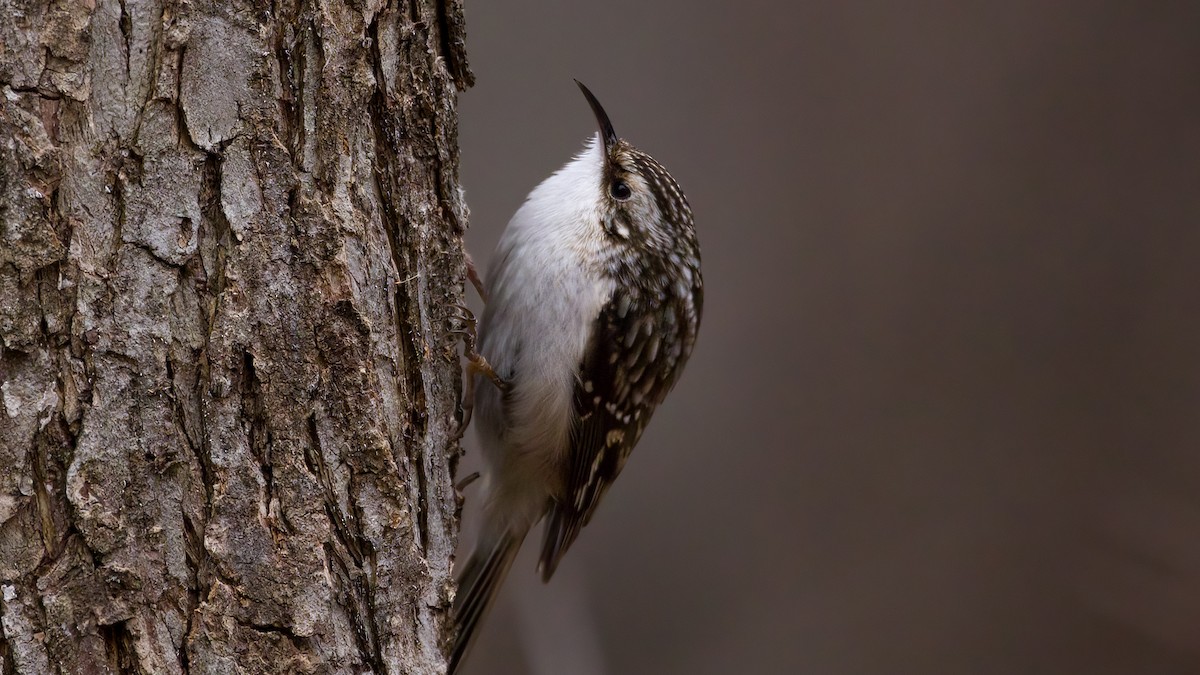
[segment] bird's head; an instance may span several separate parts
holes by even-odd
[[[651,157],[617,135],[605,110],[587,87],[576,81],[595,114],[599,127],[599,132],[591,147],[577,159],[599,165],[598,178],[591,188],[605,233],[614,240],[661,251],[691,244],[694,237],[692,213],[682,190],[667,170]]]

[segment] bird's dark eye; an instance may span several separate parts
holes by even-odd
[[[627,183],[621,180],[615,180],[610,187],[610,193],[613,198],[622,201],[629,199],[632,194],[631,190]]]

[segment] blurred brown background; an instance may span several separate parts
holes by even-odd
[[[521,558],[469,664],[471,674],[984,673],[1197,673],[1200,658],[1200,2],[697,2],[693,0],[468,0],[469,51],[479,83],[461,98],[463,178],[472,212],[469,245],[482,265],[524,194],[579,149],[594,120],[570,78],[585,81],[606,106],[619,133],[656,156],[688,191],[705,251],[706,309],[698,349],[677,391],[659,412],[625,471],[549,587],[535,581],[533,556]]]

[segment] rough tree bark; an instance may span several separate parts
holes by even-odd
[[[456,95],[471,79],[464,57],[461,3],[456,0],[219,2],[206,0],[0,0],[0,673],[438,672],[443,668],[457,502],[452,483],[460,369],[443,322],[462,297],[464,206],[457,183]]]

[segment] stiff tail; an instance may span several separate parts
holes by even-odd
[[[520,547],[523,538],[506,532],[491,546],[482,545],[473,552],[458,580],[459,589],[454,602],[453,610],[457,633],[449,661],[448,675],[454,675],[462,663],[473,641],[477,629],[493,603],[504,579]]]

